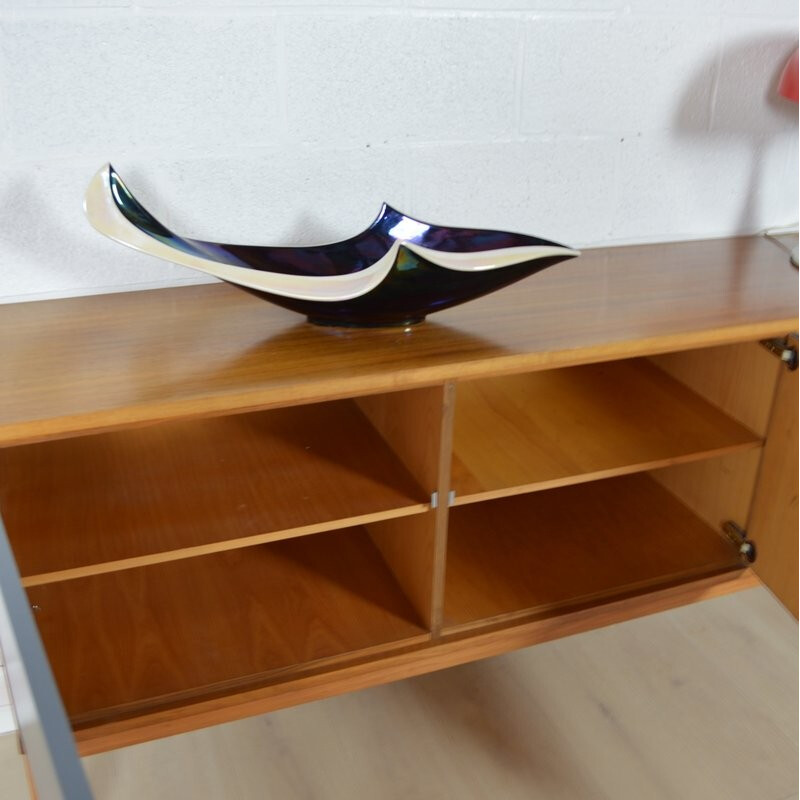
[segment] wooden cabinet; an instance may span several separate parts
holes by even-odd
[[[758,342],[796,329],[797,276],[780,249],[764,239],[739,239],[589,251],[582,258],[406,331],[315,328],[230,287],[213,285],[7,306],[0,313],[4,371],[0,415],[0,508],[19,575],[0,574],[8,611],[2,636],[21,667],[10,676],[16,705],[34,708],[49,679],[35,643],[26,639],[35,622],[80,754],[89,754],[434,670],[749,586],[758,581],[730,522],[756,542],[755,570],[796,613],[797,375]],[[63,783],[46,729],[35,713],[19,720],[37,781]]]

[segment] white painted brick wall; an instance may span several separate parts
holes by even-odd
[[[385,200],[412,214],[445,223],[510,228],[581,246],[728,235],[797,222],[797,107],[774,96],[777,76],[798,38],[795,0],[441,0],[233,0],[0,0],[0,300],[14,300],[198,281],[197,274],[116,246],[90,229],[81,212],[82,192],[95,169],[110,159],[147,206],[180,232],[209,239],[262,243],[311,243],[345,237],[364,228]]]

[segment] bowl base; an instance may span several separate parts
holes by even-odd
[[[306,320],[312,324],[320,326],[333,327],[360,328],[391,328],[406,327],[419,324],[425,321],[425,316],[387,321],[368,321],[345,320],[334,318],[322,317],[309,315]]]

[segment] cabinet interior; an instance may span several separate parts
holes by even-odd
[[[754,343],[657,356],[495,377],[343,400],[225,416],[164,423],[0,449],[0,507],[67,711],[78,728],[245,687],[415,647],[434,647],[454,636],[537,617],[549,617],[744,568],[735,545],[721,535],[722,521],[747,522],[779,364]]]
[[[426,511],[429,497],[351,399],[244,414],[166,423],[84,437],[50,441],[0,450],[0,505],[25,586],[230,549]]]
[[[727,540],[647,474],[634,474],[457,507],[452,511],[449,528],[444,623],[445,632],[536,615],[554,615],[561,609],[620,596],[676,581],[742,567],[737,553]]]
[[[647,359],[635,359],[466,382],[458,386],[453,447],[452,485],[456,492],[456,505],[561,486],[707,458],[759,446],[763,438]]]
[[[28,590],[42,637],[57,678],[66,709],[77,726],[194,697],[200,693],[244,688],[279,674],[328,665],[344,658],[384,652],[388,647],[423,641],[430,637],[363,527],[321,534],[37,586]]]

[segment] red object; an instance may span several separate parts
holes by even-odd
[[[778,91],[781,96],[798,103],[798,51],[796,50],[787,63],[781,76],[778,86]]]

